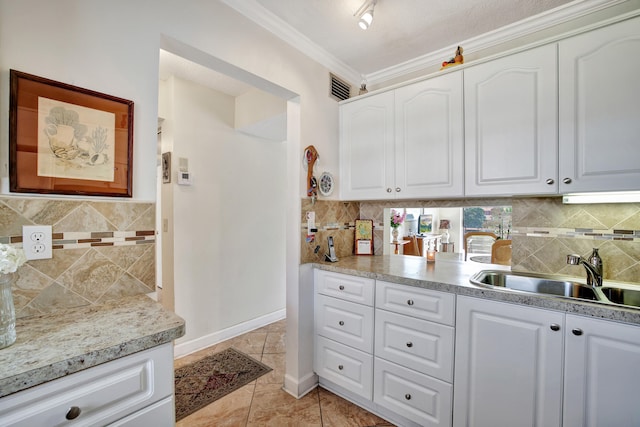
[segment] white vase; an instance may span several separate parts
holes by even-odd
[[[393,228],[392,229],[392,233],[393,241],[394,243],[398,242],[399,233],[398,228],[399,227],[395,227]]]
[[[8,274],[0,274],[0,349],[7,347],[13,344],[16,340],[15,321],[16,323],[15,311],[12,294],[12,290],[11,286],[13,282],[14,276],[11,272]]]

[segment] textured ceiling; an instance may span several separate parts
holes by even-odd
[[[359,28],[354,14],[365,0],[254,0],[260,5],[275,15],[329,53],[361,74],[365,75],[385,69],[437,50],[453,45],[515,22],[570,2],[570,0],[378,0],[374,10],[374,22],[366,32]]]

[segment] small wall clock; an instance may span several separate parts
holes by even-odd
[[[328,172],[323,172],[319,180],[319,190],[320,194],[324,196],[328,196],[332,194],[334,187],[334,179],[332,175]]]

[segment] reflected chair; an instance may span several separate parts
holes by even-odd
[[[491,251],[491,264],[511,265],[512,247],[512,240],[498,240],[493,243]]]
[[[419,242],[417,236],[405,236],[402,240],[408,240],[411,242],[403,246],[403,254],[406,255],[422,256],[421,245],[421,241]]]
[[[469,241],[470,239],[473,240],[473,237],[479,237],[490,238],[495,241],[499,238],[495,233],[489,232],[473,231],[475,232],[469,232],[464,234],[464,241],[463,241],[465,261],[467,260]]]

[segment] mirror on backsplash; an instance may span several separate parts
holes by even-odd
[[[391,218],[392,212],[404,215],[404,219],[398,230],[398,244],[394,244],[391,224],[391,220],[385,222],[385,240],[391,243],[385,250],[393,254],[396,248],[399,254],[426,256],[426,251],[431,247],[440,252],[446,252],[462,254],[464,260],[487,263],[492,263],[492,250],[496,241],[502,240],[501,246],[509,245],[502,250],[502,258],[496,261],[495,256],[493,262],[509,264],[511,248],[510,243],[512,224],[512,206],[443,207],[437,208],[429,208],[400,206],[392,208],[385,209],[385,218]],[[465,234],[467,237],[465,245]]]

